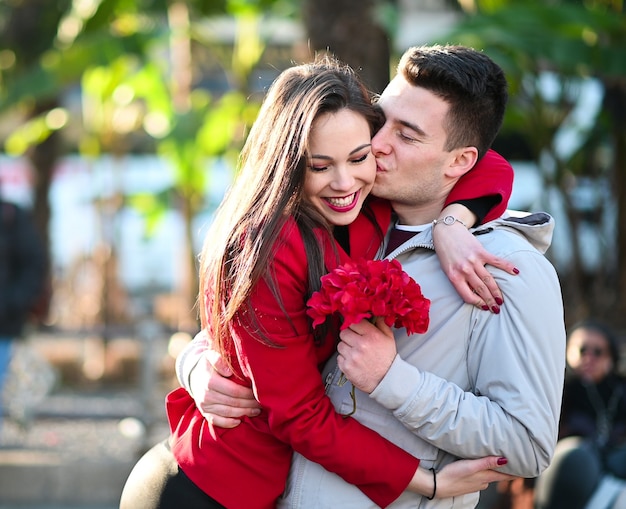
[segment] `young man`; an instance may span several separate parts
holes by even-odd
[[[433,229],[462,227],[454,216],[439,218],[443,203],[457,180],[488,150],[500,127],[507,98],[505,77],[501,69],[482,53],[463,47],[434,47],[410,48],[401,59],[397,74],[378,100],[387,120],[371,142],[379,166],[373,194],[391,200],[399,229],[416,234],[386,255],[401,262],[405,270],[416,279],[431,302],[429,331],[422,335],[408,337],[403,329],[382,331],[365,320],[342,333],[335,364],[331,359],[324,373],[328,394],[338,410],[348,414],[352,410],[351,385],[338,383],[341,370],[356,387],[356,412],[353,417],[421,459],[423,466],[439,469],[456,459],[496,455],[507,457],[506,473],[534,478],[548,466],[554,451],[563,385],[565,335],[561,294],[556,272],[542,254],[550,243],[553,221],[546,213],[497,220],[475,229],[476,239],[492,254],[509,260],[520,270],[516,277],[494,268],[485,285],[497,283],[507,302],[497,313],[486,313],[464,302],[443,272],[433,246]],[[283,507],[371,507],[371,503],[359,490],[316,464],[295,455]],[[475,507],[478,493],[455,500],[426,500],[406,492],[390,507]],[[187,380],[193,359],[178,373]],[[245,415],[253,405],[248,396],[242,404]],[[211,401],[211,393],[200,396],[193,390],[197,400]],[[233,401],[217,396],[215,402],[228,405]],[[221,415],[235,416],[230,410]]]

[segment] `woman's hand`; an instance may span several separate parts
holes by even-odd
[[[476,238],[459,221],[452,224],[438,224],[433,227],[433,239],[435,247],[442,269],[464,301],[484,310],[490,310],[497,314],[504,301],[500,290],[490,272],[486,269],[485,265],[491,265],[513,275],[519,274],[518,269],[511,263],[488,252]],[[454,217],[461,219],[465,224],[472,225],[471,218],[468,222],[464,220],[469,211],[465,215],[455,209]],[[442,218],[452,206],[463,207],[455,203],[442,211]]]
[[[486,489],[490,483],[514,479],[514,476],[497,471],[496,469],[506,465],[506,458],[490,456],[473,460],[460,460],[452,462],[436,473],[436,491],[435,487],[435,480],[432,471],[420,467],[416,472],[409,486],[410,490],[427,497],[446,498],[477,492]]]
[[[465,494],[483,490],[487,488],[490,483],[514,479],[514,476],[500,472],[495,469],[506,465],[506,459],[500,457],[493,456],[472,460],[461,460],[455,461],[445,466],[441,471],[437,472],[437,489],[436,498],[446,498]]]

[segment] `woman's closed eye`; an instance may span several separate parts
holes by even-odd
[[[371,153],[372,152],[367,152],[361,156],[354,159],[352,159],[349,161],[353,164],[358,164],[363,162],[366,161]]]
[[[359,164],[365,162],[369,157],[371,155],[371,151],[369,151],[355,158],[349,160],[349,164]],[[325,165],[315,165],[311,163],[308,167],[311,171],[316,172],[323,172],[328,170],[332,165],[327,164]]]
[[[326,166],[317,166],[309,165],[309,169],[314,172],[321,172],[325,171],[330,167]]]

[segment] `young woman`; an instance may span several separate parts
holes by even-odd
[[[271,87],[242,152],[238,177],[224,200],[209,231],[201,258],[200,305],[202,325],[213,339],[213,346],[230,365],[239,384],[252,388],[263,409],[260,415],[230,430],[210,426],[183,387],[167,396],[167,411],[172,433],[168,441],[151,450],[135,467],[124,490],[120,508],[184,507],[271,508],[283,491],[294,449],[355,485],[383,508],[407,489],[429,496],[447,497],[483,489],[487,482],[510,478],[502,473],[481,470],[497,467],[498,458],[456,462],[438,472],[436,487],[432,472],[418,468],[420,461],[352,419],[338,414],[325,394],[319,369],[336,348],[336,331],[330,319],[322,330],[312,330],[305,303],[320,286],[320,277],[350,258],[373,258],[379,249],[391,217],[388,203],[366,199],[376,178],[376,163],[369,143],[381,120],[365,88],[350,69],[329,58],[283,71]],[[500,193],[501,181],[452,195],[448,202]],[[509,195],[501,197],[505,205]]]

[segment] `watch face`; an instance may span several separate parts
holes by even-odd
[[[443,219],[444,224],[449,225],[450,225],[454,224],[455,220],[455,219],[453,216],[449,215],[447,217],[446,215]]]

